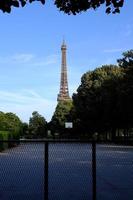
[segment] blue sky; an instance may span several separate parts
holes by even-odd
[[[63,37],[65,37],[68,49],[67,54],[68,74],[70,95],[75,92],[80,83],[81,76],[88,71],[105,64],[116,64],[116,59],[121,57],[122,52],[133,48],[133,16],[132,12],[133,8],[133,1],[131,0],[125,1],[125,6],[121,9],[121,13],[116,15],[106,15],[104,5],[96,11],[91,10],[76,16],[69,16],[59,11],[53,4],[52,0],[49,0],[44,7],[39,2],[28,5],[24,8],[14,8],[11,14],[4,14],[0,12],[0,84],[0,110],[4,112],[12,112],[17,114],[22,121],[28,122],[32,112],[36,110],[41,114],[49,121],[51,118],[57,103],[57,95],[59,91],[60,77],[61,55],[60,47],[62,42]]]

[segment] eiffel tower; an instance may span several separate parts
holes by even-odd
[[[63,44],[61,46],[62,55],[61,70],[61,76],[60,85],[60,89],[57,99],[58,103],[60,101],[67,101],[71,99],[69,95],[68,85],[67,74],[67,69],[66,56],[66,52],[67,48],[64,40],[63,39]]]

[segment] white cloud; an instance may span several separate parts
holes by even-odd
[[[8,56],[0,57],[0,63],[7,64],[12,64],[25,63],[30,62],[34,57],[34,55],[29,53],[25,54],[27,53],[19,54],[18,53],[10,56]]]
[[[11,112],[15,113],[24,121],[28,121],[30,116],[31,116],[32,112],[36,110],[37,111],[45,117],[48,121],[50,120],[53,113],[56,105],[56,101],[54,101],[44,98],[40,95],[35,92],[36,91],[28,90],[22,90],[20,93],[16,92],[0,91],[0,105],[1,111],[6,112]]]
[[[26,63],[30,61],[34,58],[34,55],[30,54],[17,54],[13,56],[12,55],[11,59],[13,62],[22,63]]]
[[[24,89],[21,91],[29,96],[31,96],[37,98],[41,98],[41,96],[33,90],[29,89]]]
[[[48,65],[57,63],[59,59],[59,55],[57,55],[55,54],[44,57],[38,56],[39,55],[34,55],[31,53],[17,53],[15,54],[10,56],[6,56],[0,57],[0,63],[4,64],[8,64],[12,65],[17,64],[27,64],[31,66],[46,66]]]
[[[133,31],[133,24],[127,24],[125,28],[125,36],[128,37],[132,35]]]
[[[58,62],[59,56],[57,55],[49,55],[51,56],[48,56],[44,59],[45,58],[41,59],[37,59],[35,62],[31,63],[35,66],[46,66],[52,64],[54,64]]]
[[[123,52],[125,50],[122,48],[117,48],[113,49],[107,49],[102,52],[106,53],[110,53]]]
[[[117,64],[116,59],[115,59],[111,57],[109,58],[108,58],[104,60],[101,62],[100,67],[102,65],[106,65],[115,64],[116,65]]]

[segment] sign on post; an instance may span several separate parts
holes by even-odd
[[[65,122],[65,128],[73,128],[73,123],[71,122]]]

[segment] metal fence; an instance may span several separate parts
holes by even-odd
[[[13,148],[3,149],[0,153],[0,200],[44,200],[92,200],[126,200],[124,199],[133,200],[133,147],[131,146],[111,144],[98,144],[94,141],[64,140],[24,140],[22,141],[0,141],[0,144],[6,147],[10,144],[9,146],[14,146]]]

